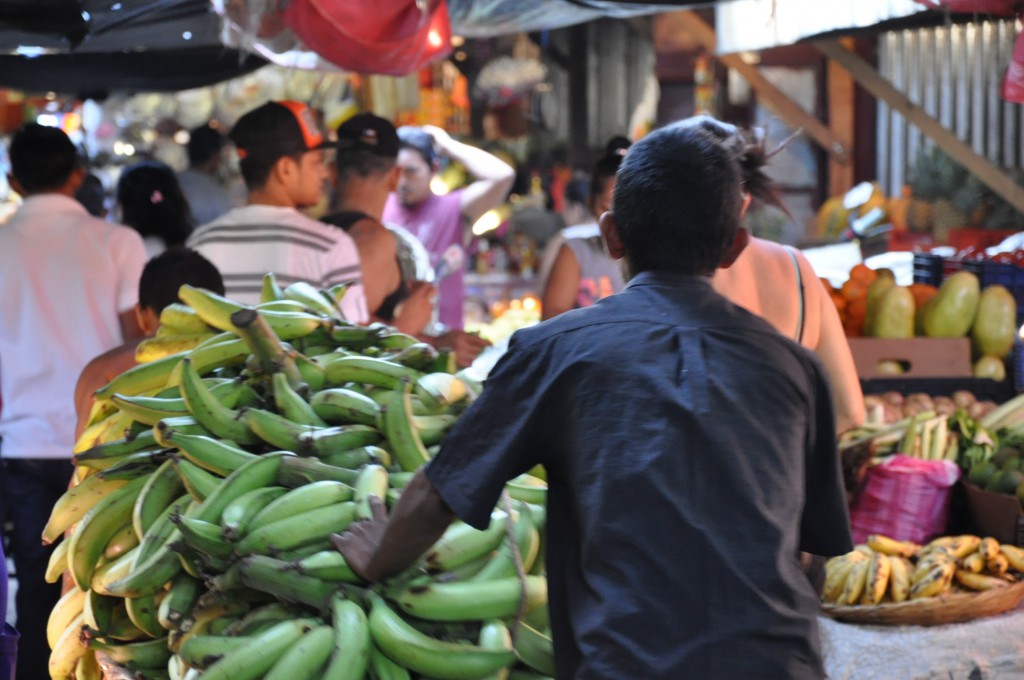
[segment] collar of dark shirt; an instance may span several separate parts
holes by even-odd
[[[644,271],[637,274],[627,283],[626,288],[631,288],[637,286],[655,286],[662,285],[681,288],[712,290],[711,278],[706,276],[684,274],[670,271],[659,270],[657,271]]]

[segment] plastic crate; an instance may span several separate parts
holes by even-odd
[[[920,283],[932,285],[937,287],[941,284],[943,277],[944,258],[942,256],[929,253],[915,253],[913,257],[913,279],[915,283]]]

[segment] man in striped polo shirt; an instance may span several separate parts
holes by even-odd
[[[297,101],[275,101],[263,105],[243,115],[229,134],[239,154],[241,172],[249,192],[248,205],[232,210],[214,221],[197,229],[187,243],[216,265],[223,276],[227,296],[244,303],[258,303],[264,274],[272,271],[283,286],[301,279],[323,289],[342,282],[351,285],[340,305],[344,316],[351,322],[366,322],[368,314],[361,278],[358,251],[352,238],[340,230],[303,215],[298,209],[315,205],[320,201],[327,176],[323,149],[329,145],[308,108]]]

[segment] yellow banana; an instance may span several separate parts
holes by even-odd
[[[889,590],[891,596],[894,602],[903,602],[908,598],[911,585],[910,582],[910,564],[905,558],[897,556],[888,556],[890,567]]]
[[[949,588],[956,569],[955,562],[946,562],[936,566],[912,585],[910,592],[910,600],[917,599],[939,595]]]
[[[50,613],[46,631],[48,643],[51,649],[55,648],[59,639],[71,622],[85,611],[86,592],[77,588],[73,588],[65,593],[58,601]]]
[[[840,596],[843,592],[845,584],[854,566],[860,561],[868,559],[864,554],[857,550],[829,561],[826,565],[826,578],[821,595],[825,602],[837,603]]]
[[[977,573],[963,569],[957,569],[955,575],[957,582],[969,589],[978,591],[982,591],[1005,587],[1009,585],[1008,582],[1000,578]]]
[[[863,593],[867,580],[868,573],[872,560],[866,559],[857,562],[851,571],[844,585],[843,591],[837,601],[837,604],[844,605],[853,605],[857,603]]]
[[[986,561],[996,556],[1000,551],[1000,543],[994,538],[990,537],[986,537],[980,541],[977,551]]]
[[[886,591],[891,572],[891,566],[887,554],[876,552],[870,561],[863,594],[861,600],[861,604],[875,605],[880,602]]]
[[[1017,572],[1024,573],[1024,549],[1010,545],[1004,544],[1000,546],[1000,550],[1007,560],[1010,566]]]
[[[957,539],[952,548],[953,556],[958,559],[962,558],[979,549],[982,542],[980,537],[973,535],[960,535]],[[995,549],[998,550],[998,543],[993,540],[995,545]]]
[[[68,568],[68,551],[70,540],[62,540],[51,553],[44,576],[44,580],[48,583],[56,583],[61,580],[62,573]]]
[[[986,560],[980,552],[974,552],[962,560],[962,569],[975,573],[979,573],[984,570]]]
[[[884,554],[905,557],[910,557],[919,550],[921,546],[908,541],[899,541],[880,534],[873,534],[868,536],[867,541],[867,545],[875,551]]]
[[[992,574],[999,575],[1006,573],[1009,567],[1009,563],[1007,557],[1001,553],[996,553],[994,556],[986,560],[986,567]]]
[[[185,334],[165,335],[144,339],[136,346],[135,359],[137,363],[142,364],[189,351],[195,348],[203,342],[214,336],[214,332],[211,331],[193,334]]]
[[[62,632],[51,652],[48,665],[51,678],[58,680],[66,680],[74,677],[75,669],[79,661],[87,652],[88,648],[82,634],[82,629],[84,614],[78,614],[67,626]]]

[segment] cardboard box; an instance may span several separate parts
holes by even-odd
[[[1002,543],[1024,547],[1024,512],[1017,497],[1013,495],[991,492],[983,489],[967,481],[960,480],[966,493],[968,515],[975,532],[981,536],[992,536]]]
[[[907,378],[961,377],[971,377],[972,369],[969,339],[965,337],[957,338],[918,338],[898,339],[853,337],[848,339],[859,377],[865,379],[902,377]],[[897,362],[904,371],[896,375],[878,368],[882,362]]]

